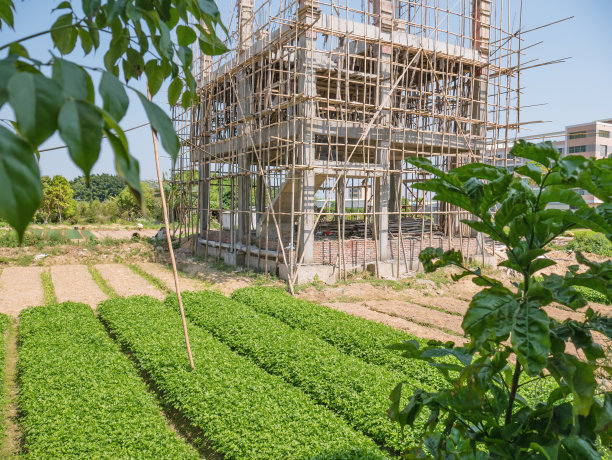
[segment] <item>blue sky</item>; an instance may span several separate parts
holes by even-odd
[[[561,130],[566,125],[612,117],[612,0],[523,0],[523,31],[570,16],[575,16],[571,20],[529,33],[524,36],[527,45],[541,41],[545,42],[529,50],[529,58],[539,58],[540,63],[560,58],[571,57],[566,63],[526,70],[523,74],[521,84],[525,88],[521,101],[523,107],[539,104],[547,105],[525,108],[522,114],[522,120],[542,120],[548,123],[527,126],[522,132],[524,135]],[[41,0],[16,0],[15,31],[4,29],[0,32],[0,45],[21,37],[49,28],[58,14],[50,15],[50,5],[60,3]],[[156,177],[150,128],[145,127],[127,133],[131,151],[140,161],[142,179],[152,179]],[[69,159],[66,149],[41,153],[40,167],[43,175],[61,174],[71,179],[81,173]],[[136,98],[132,96],[128,112],[121,124],[125,129],[147,122],[144,112]],[[44,36],[27,42],[26,46],[35,57],[48,58],[51,46],[50,37]],[[103,142],[102,154],[94,169],[94,173],[114,173],[113,157],[109,147]],[[227,24],[234,3],[222,1],[219,6]],[[42,149],[62,145],[62,140],[55,135],[43,145]],[[165,92],[160,91],[155,99],[167,109]],[[0,112],[0,119],[13,118],[9,108],[4,107]],[[162,159],[162,170],[169,171],[170,161],[164,152]],[[88,63],[100,64],[102,55],[87,59]],[[70,57],[76,60],[82,57],[79,52]],[[519,5],[519,0],[512,0],[513,9]]]

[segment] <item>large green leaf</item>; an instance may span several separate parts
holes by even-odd
[[[104,110],[109,113],[114,120],[118,122],[122,119],[126,112],[129,104],[129,100],[124,87],[118,79],[112,74],[108,72],[103,72],[99,87],[99,90],[102,97]]]
[[[573,409],[576,414],[586,416],[589,412],[594,400],[597,383],[591,365],[581,361],[576,357],[563,353],[554,356],[550,359],[547,367],[557,379],[562,378],[567,384],[571,390],[573,395]]]
[[[532,144],[520,139],[513,147],[510,152],[513,156],[527,159],[540,164],[547,168],[551,165],[551,162],[556,160],[560,157],[558,152],[551,142],[545,142],[538,144]]]
[[[551,346],[549,332],[549,318],[546,313],[537,306],[538,305],[528,300],[520,306],[516,315],[515,322],[512,332],[511,342],[518,360],[525,369],[529,375],[536,375],[546,366],[549,352]]]
[[[183,46],[187,46],[191,44],[195,41],[197,37],[195,31],[191,28],[184,25],[179,25],[176,30],[177,37],[179,45]]]
[[[479,346],[489,339],[502,339],[508,336],[512,327],[514,315],[519,306],[515,296],[505,287],[496,286],[483,290],[474,296],[466,313],[462,322],[462,326],[466,333],[472,337],[472,341],[475,346]]]
[[[51,29],[51,35],[56,48],[64,55],[69,54],[74,49],[78,35],[77,29],[73,26],[72,21],[73,18],[72,13],[68,13],[59,17],[53,25]]]
[[[145,72],[147,77],[147,81],[150,93],[153,97],[158,92],[164,80],[162,70],[160,66],[158,65],[156,60],[151,60],[146,63],[145,68]]]
[[[17,71],[14,65],[13,60],[5,59],[0,61],[0,108],[8,100],[8,96],[7,85],[10,79]]]
[[[42,199],[42,192],[38,165],[31,147],[28,142],[0,125],[0,216],[16,229],[20,243],[25,230],[39,206]]]
[[[180,95],[183,87],[183,81],[178,77],[176,77],[169,86],[168,91],[168,100],[170,107],[174,106],[177,102]]]
[[[175,132],[172,122],[168,116],[163,110],[153,103],[149,101],[146,97],[139,93],[138,94],[141,102],[144,108],[148,118],[156,132],[160,135],[162,144],[167,153],[171,156],[174,162],[176,160],[180,147],[180,143],[178,137]]]
[[[548,203],[557,202],[567,204],[573,207],[585,207],[586,203],[580,194],[573,190],[559,187],[557,186],[549,186],[544,189],[540,195],[539,206],[543,209]]]
[[[95,106],[85,101],[75,100],[70,99],[65,102],[60,112],[59,119],[59,131],[60,135],[67,145],[71,157],[76,164],[84,173],[86,178],[88,178],[91,170],[99,157],[102,135],[103,121],[103,117]]]
[[[53,65],[52,78],[62,89],[65,96],[77,99],[87,100],[94,103],[94,90],[91,78],[87,72],[81,67],[71,62],[59,58],[54,60]]]
[[[57,127],[57,117],[63,101],[61,88],[52,80],[41,75],[27,72],[21,72],[12,76],[8,84],[9,101],[15,113],[19,130],[30,142],[35,148],[54,133]]]

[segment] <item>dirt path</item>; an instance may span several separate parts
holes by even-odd
[[[5,362],[4,385],[5,405],[3,409],[3,418],[5,425],[5,434],[0,451],[1,458],[17,458],[19,453],[22,437],[22,433],[17,420],[18,416],[17,402],[18,388],[16,380],[17,352],[17,335],[16,324],[12,324],[9,329],[7,339],[7,344]]]
[[[418,324],[432,326],[459,335],[463,335],[463,330],[461,326],[462,317],[441,312],[440,311],[407,302],[399,301],[369,301],[362,304],[372,310],[392,316],[396,316]]]
[[[97,285],[93,279],[86,265],[57,265],[51,267],[51,276],[58,302],[70,301],[77,302],[82,302],[94,307],[100,302],[108,298]]]
[[[112,288],[116,291],[119,296],[146,295],[162,300],[166,297],[161,291],[133,272],[126,266],[122,264],[100,264],[95,266],[102,276]]]
[[[162,281],[167,288],[174,293],[175,289],[173,271],[167,267],[157,263],[146,262],[137,264],[141,269]],[[182,291],[195,291],[205,289],[206,285],[205,283],[194,279],[179,275],[179,285]]]
[[[19,312],[25,308],[44,304],[44,296],[41,278],[42,267],[7,267],[2,272],[0,276],[0,313],[4,313],[12,316],[18,316]]]
[[[403,330],[412,335],[429,340],[451,341],[461,344],[467,342],[464,338],[446,333],[438,329],[423,326],[396,316],[392,316],[372,310],[365,306],[354,303],[344,303],[338,302],[326,304],[328,307],[370,320],[379,322],[395,328]]]

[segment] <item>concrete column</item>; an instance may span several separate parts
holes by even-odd
[[[314,205],[315,183],[315,174],[313,169],[315,157],[314,136],[310,129],[310,121],[315,115],[315,104],[312,98],[316,97],[316,77],[314,71],[314,54],[316,50],[316,33],[308,27],[298,39],[298,48],[296,65],[298,72],[298,94],[305,96],[305,100],[298,109],[303,117],[301,124],[301,137],[302,144],[298,147],[300,151],[298,156],[301,167],[305,168],[300,173],[300,190],[301,198],[300,207],[302,213],[300,223],[299,248],[298,261],[301,257],[303,264],[314,263],[314,236],[315,212]],[[300,22],[310,25],[317,20],[318,12],[316,0],[301,0],[298,12],[298,18]]]
[[[389,259],[388,240],[389,209],[390,189],[390,174],[385,171],[389,171],[390,161],[388,130],[391,125],[390,112],[389,108],[390,104],[389,93],[390,93],[391,47],[387,45],[380,45],[377,51],[379,58],[379,67],[378,71],[381,81],[379,91],[379,104],[383,105],[378,122],[378,127],[383,128],[378,131],[380,139],[377,145],[377,165],[380,171],[375,181],[374,197],[376,216],[376,235],[378,242],[378,258],[382,261]]]
[[[399,213],[401,209],[401,188],[402,182],[401,173],[397,172],[390,172],[390,185],[389,208],[390,219],[393,221],[398,221]],[[391,164],[391,168],[395,170],[400,169],[400,163],[394,160]]]
[[[201,151],[202,156],[200,160],[198,172],[199,176],[198,178],[199,190],[199,202],[198,206],[200,214],[200,236],[204,237],[209,228],[210,212],[210,162],[203,160],[203,154]]]
[[[251,189],[250,166],[249,156],[244,152],[239,158],[238,162],[240,174],[238,178],[238,219],[237,238],[238,242],[242,243],[244,238],[247,236],[250,231],[251,215],[250,217],[251,205]]]
[[[475,50],[485,59],[489,57],[490,43],[491,0],[473,0],[473,45]],[[487,103],[488,92],[487,83],[487,68],[479,70],[474,80],[472,112],[472,118],[481,122],[472,128],[473,135],[483,138],[483,144],[482,149],[484,149],[484,138],[486,137]]]

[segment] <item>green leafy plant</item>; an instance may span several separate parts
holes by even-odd
[[[197,452],[168,428],[155,400],[129,360],[123,355],[118,345],[111,340],[89,305],[68,303],[31,308],[21,312],[18,331],[19,349],[18,369],[20,387],[17,404],[21,413],[20,422],[24,432],[24,453],[33,458],[198,458]]]
[[[184,355],[184,339],[181,329],[181,319],[172,308],[150,297],[132,297],[125,299],[114,299],[103,302],[98,306],[99,315],[120,343],[131,353],[138,365],[154,383],[167,407],[179,413],[191,430],[206,441],[208,447],[228,459],[316,458],[327,459],[376,459],[389,458],[369,438],[353,430],[331,411],[315,403],[302,392],[278,377],[271,375],[214,338],[210,333],[188,321],[189,334],[196,367],[192,371]]]
[[[385,415],[385,397],[394,386],[401,374],[363,361],[347,355],[318,337],[283,323],[277,319],[257,312],[243,304],[211,291],[182,293],[186,316],[196,325],[204,328],[235,351],[247,357],[257,365],[272,374],[280,377],[312,397],[314,401],[327,407],[345,419],[351,426],[367,435],[390,450],[397,452],[401,444],[398,430]],[[177,296],[169,296],[165,302],[178,311]]]
[[[165,81],[171,81],[168,87],[168,102],[172,107],[180,100],[184,108],[197,100],[196,83],[192,73],[192,44],[197,41],[202,53],[213,55],[225,53],[227,49],[215,32],[218,24],[226,33],[214,0],[176,0],[145,2],[134,0],[83,0],[80,8],[64,0],[54,9],[59,15],[50,29],[8,43],[0,44],[0,52],[7,53],[0,61],[0,108],[7,102],[14,112],[13,130],[0,126],[0,194],[4,197],[0,202],[0,217],[16,229],[20,241],[28,224],[39,207],[43,196],[37,158],[39,145],[57,132],[67,145],[71,159],[84,174],[87,184],[93,166],[99,158],[102,140],[105,136],[114,152],[117,173],[140,201],[139,163],[130,153],[125,133],[119,124],[126,113],[129,103],[126,88],[134,92],[140,101],[153,128],[160,135],[162,147],[176,160],[180,144],[169,117],[142,92],[129,85],[130,81],[145,76],[150,94],[155,95]],[[30,55],[25,45],[28,39],[50,34],[55,52],[49,60],[42,61]],[[67,58],[79,43],[85,56],[95,52],[103,54],[104,69],[83,65]],[[14,0],[3,0],[0,6],[0,27],[13,27]],[[98,93],[102,103],[97,103],[92,78],[93,73],[100,74]]]
[[[512,155],[529,161],[512,173],[504,169],[478,163],[467,164],[445,173],[423,158],[412,158],[411,163],[435,176],[415,187],[434,194],[435,198],[468,211],[472,217],[462,222],[506,246],[507,260],[499,264],[520,273],[522,281],[510,286],[466,267],[461,252],[429,248],[421,252],[420,259],[427,273],[450,264],[463,269],[454,279],[470,276],[481,289],[473,298],[461,324],[471,342],[465,347],[434,343],[424,346],[412,340],[391,346],[406,357],[426,362],[438,369],[448,382],[447,388],[434,392],[421,389],[414,391],[405,407],[401,401],[403,384],[399,383],[391,394],[390,417],[404,428],[413,425],[420,412],[428,412],[427,433],[421,446],[410,450],[409,457],[459,458],[527,458],[568,459],[599,458],[598,446],[612,441],[612,395],[597,382],[597,375],[610,375],[604,352],[593,336],[593,331],[612,338],[612,319],[587,309],[584,321],[568,320],[560,322],[548,316],[543,308],[554,301],[576,311],[586,305],[585,297],[573,286],[584,286],[610,298],[612,294],[612,261],[592,262],[578,252],[576,256],[583,269],[572,265],[564,276],[552,275],[537,278],[537,272],[556,263],[545,257],[547,246],[555,237],[574,228],[587,228],[612,238],[612,159],[597,160],[580,156],[560,156],[551,143],[535,145],[520,141],[512,149]],[[521,377],[532,381],[549,380],[554,386],[546,402],[533,403],[523,397]],[[584,189],[604,202],[591,209],[575,189]],[[570,210],[548,209],[547,204],[559,201],[570,206]],[[451,357],[452,361],[438,361],[438,357]]]

